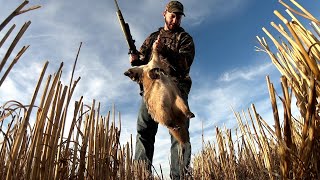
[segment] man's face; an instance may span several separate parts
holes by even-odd
[[[180,27],[182,16],[182,14],[171,13],[167,11],[165,11],[164,14],[165,19],[165,23],[168,29],[169,30],[173,30],[179,27]]]

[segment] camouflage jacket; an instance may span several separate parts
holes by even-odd
[[[164,48],[159,52],[160,56],[160,59],[165,59],[170,63],[171,67],[171,75],[177,78],[178,82],[178,86],[180,90],[181,90],[183,94],[189,94],[191,87],[192,82],[189,74],[191,65],[192,65],[195,54],[195,49],[193,40],[191,36],[180,27],[177,31],[167,31],[160,27],[159,30],[150,34],[146,39],[142,45],[140,49],[141,54],[139,59],[137,65],[141,65],[146,64],[149,62],[151,55],[153,43],[157,38],[160,33],[160,41],[164,44]]]

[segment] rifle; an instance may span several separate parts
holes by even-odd
[[[139,52],[138,52],[134,43],[135,43],[135,39],[134,41],[130,32],[129,24],[125,22],[120,9],[118,5],[117,0],[113,0],[115,1],[115,6],[116,4],[118,18],[123,32],[125,36],[127,43],[129,47],[129,51],[128,54],[134,54],[139,55]]]

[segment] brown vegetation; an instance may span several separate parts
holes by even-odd
[[[77,101],[73,103],[74,107],[72,119],[67,121],[72,121],[70,129],[65,129],[67,114],[70,108],[71,98],[75,88],[81,77],[74,81],[72,72],[69,86],[63,85],[60,79],[62,74],[63,63],[54,75],[49,75],[45,81],[42,95],[39,90],[43,83],[48,62],[45,62],[31,101],[29,105],[24,105],[16,101],[10,101],[0,106],[0,127],[2,134],[2,139],[0,153],[1,164],[0,167],[0,179],[109,179],[147,179],[149,175],[142,163],[133,162],[132,157],[132,149],[128,142],[125,146],[121,146],[119,141],[121,129],[116,126],[115,116],[115,112],[109,113],[105,116],[100,115],[100,104],[93,101],[91,106],[85,105],[82,101],[82,97]],[[6,54],[1,62],[0,73],[13,49],[30,23],[29,20],[22,28],[8,49]],[[25,1],[0,25],[1,29],[15,16],[27,11],[20,11],[29,1]],[[27,48],[23,47],[4,74],[1,83],[5,79],[10,70]],[[31,122],[32,111],[36,111],[36,115],[33,116],[35,123],[31,126]],[[2,40],[1,45],[11,33],[14,25]],[[35,106],[35,99],[41,97],[40,104]],[[74,69],[76,65],[77,59],[76,57]],[[80,43],[78,55],[81,47]],[[67,137],[64,137],[66,132]]]
[[[239,127],[234,138],[230,130],[223,130],[216,127],[216,135],[217,143],[207,143],[201,152],[195,156],[192,166],[192,175],[194,179],[320,179],[319,131],[319,83],[320,75],[319,71],[320,49],[319,38],[320,34],[319,21],[295,1],[290,0],[302,13],[298,12],[286,4],[280,1],[288,10],[286,11],[293,20],[289,21],[276,10],[275,14],[283,21],[287,30],[281,25],[271,24],[284,38],[280,43],[264,28],[263,29],[277,48],[278,52],[274,54],[264,38],[257,37],[261,46],[256,50],[266,52],[281,74],[282,97],[278,96],[284,110],[282,122],[278,110],[276,91],[267,76],[267,81],[274,118],[274,127],[269,125],[265,121],[257,112],[254,105],[246,112],[234,112]],[[0,106],[0,126],[1,136],[0,161],[0,179],[147,179],[151,177],[145,169],[144,164],[132,161],[132,143],[121,146],[119,141],[121,122],[119,113],[119,127],[116,126],[115,112],[109,113],[105,116],[100,115],[100,104],[93,101],[89,107],[82,102],[82,97],[74,103],[72,122],[70,129],[65,129],[66,116],[70,107],[72,94],[80,78],[74,81],[72,73],[69,86],[63,85],[60,79],[62,73],[63,63],[54,75],[49,75],[44,82],[45,72],[49,62],[45,62],[31,101],[27,106],[15,101],[10,101]],[[21,29],[14,40],[0,63],[0,73],[3,72],[0,83],[0,87],[12,68],[28,47],[23,47],[16,56],[7,69],[3,71],[4,66],[17,43],[31,22],[27,22]],[[32,7],[27,10],[21,10],[29,1],[24,1],[0,26],[0,31],[17,15],[37,7]],[[293,14],[299,15],[312,21],[313,33],[302,25]],[[293,117],[291,103],[293,99],[293,94],[301,117]],[[15,27],[14,24],[0,41],[0,48]],[[35,106],[35,99],[41,97],[40,105]],[[45,81],[42,94],[38,91]],[[31,117],[35,120],[34,125],[29,124]],[[37,111],[32,117],[32,111]],[[63,137],[66,131],[68,137]]]
[[[273,22],[270,24],[285,38],[279,42],[264,28],[262,29],[270,38],[278,51],[276,55],[272,53],[271,49],[264,38],[257,37],[261,47],[256,49],[267,53],[274,64],[282,75],[281,80],[281,84],[283,96],[277,96],[282,103],[283,113],[283,122],[280,121],[279,108],[276,101],[276,93],[273,85],[267,76],[267,81],[273,113],[274,121],[274,128],[266,123],[264,119],[257,113],[254,105],[246,112],[239,113],[234,112],[236,118],[238,122],[240,132],[237,132],[237,143],[233,143],[230,130],[223,131],[217,127],[217,144],[213,145],[210,142],[199,155],[194,159],[194,174],[196,179],[203,177],[206,179],[320,179],[319,152],[319,135],[320,130],[319,123],[319,104],[320,90],[319,82],[320,78],[319,73],[320,45],[319,40],[320,32],[319,28],[320,22],[306,10],[293,0],[290,1],[303,12],[301,13],[295,10],[282,1],[279,2],[289,10],[285,10],[293,20],[289,21],[277,11],[274,12],[286,26],[288,31],[282,25],[277,25]],[[314,33],[304,27],[293,14],[294,13],[311,20]],[[291,103],[293,100],[292,95],[294,95],[296,100],[296,104],[301,117],[293,117]]]

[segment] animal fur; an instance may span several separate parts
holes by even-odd
[[[170,69],[168,65],[164,60],[160,60],[158,53],[155,49],[153,49],[151,59],[147,65],[138,66],[128,69],[124,74],[132,79],[132,80],[143,84],[144,98],[149,113],[154,120],[159,123],[166,126],[169,130],[172,135],[182,144],[189,142],[189,136],[188,132],[185,127],[187,119],[195,117],[194,115],[189,109],[182,98],[181,93],[177,86],[175,78],[170,76]]]

